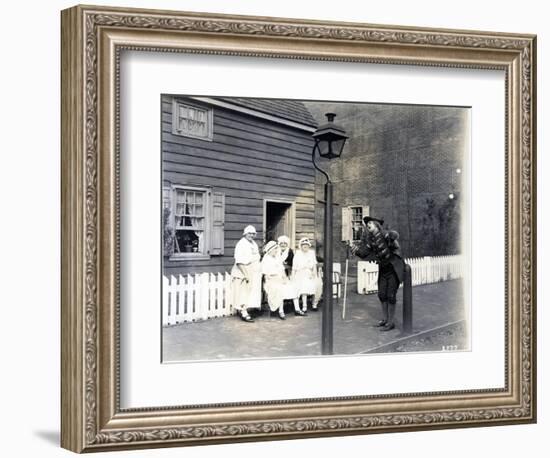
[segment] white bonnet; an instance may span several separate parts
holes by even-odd
[[[280,243],[287,243],[285,244],[290,245],[290,240],[288,236],[283,235],[279,237],[278,236],[277,242]]]
[[[264,253],[268,253],[275,248],[279,247],[278,246],[277,242],[273,241],[269,241],[264,247],[263,249]]]
[[[305,238],[300,239],[299,244],[299,246],[306,245],[308,245],[310,247],[312,246],[311,242],[307,237],[303,237]]]

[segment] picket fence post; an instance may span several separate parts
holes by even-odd
[[[224,296],[224,300],[223,301],[228,315],[233,315],[235,312],[234,306],[232,302],[232,288],[231,275],[226,272],[225,275],[223,292]]]
[[[172,324],[170,321],[170,306],[169,299],[170,295],[169,288],[169,281],[167,277],[163,275],[163,284],[162,315],[163,317],[162,322],[164,326]]]

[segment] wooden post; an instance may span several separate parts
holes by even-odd
[[[208,273],[202,273],[199,277],[199,284],[198,288],[200,291],[200,300],[198,312],[198,320],[204,321],[210,317],[210,313],[211,311],[209,305],[210,294],[209,287],[209,281],[210,277]]]
[[[411,267],[409,264],[405,264],[404,273],[403,298],[403,333],[408,334],[412,333],[413,306],[412,301],[412,276]]]
[[[332,184],[329,180],[325,185],[325,204],[324,237],[324,271],[322,320],[322,327],[321,332],[322,336],[322,355],[333,355],[333,267],[332,238]]]
[[[346,308],[347,293],[348,273],[349,258],[348,257],[348,249],[346,245],[346,256],[345,271],[344,286],[344,290],[343,295],[344,293],[342,312],[342,320],[345,320]]]

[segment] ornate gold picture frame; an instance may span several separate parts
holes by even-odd
[[[261,440],[268,440],[536,422],[536,36],[528,35],[344,23],[85,6],[78,6],[62,11],[62,305],[62,403],[61,446],[76,452],[84,452]],[[120,58],[122,51],[186,53],[292,59],[440,67],[504,71],[505,77],[505,189],[501,190],[506,209],[504,226],[505,290],[505,360],[502,365],[505,388],[456,391],[336,397],[257,402],[123,409],[120,403],[120,315],[119,302],[120,250],[119,154],[120,142]]]

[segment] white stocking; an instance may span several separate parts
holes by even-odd
[[[302,294],[301,298],[302,298],[302,309],[305,313],[307,310],[307,296],[306,294]]]

